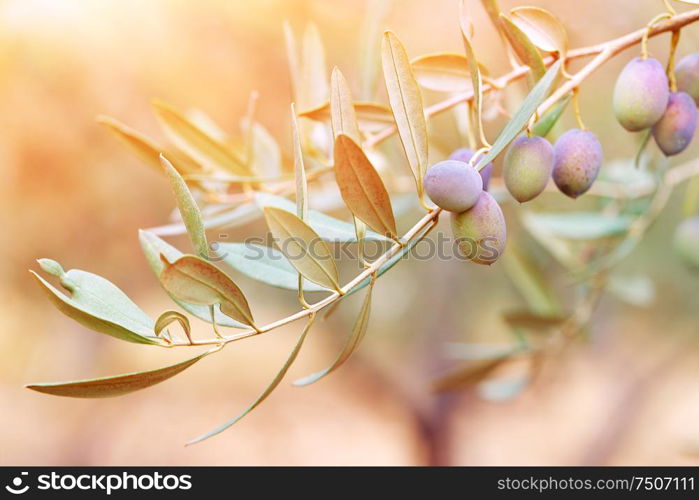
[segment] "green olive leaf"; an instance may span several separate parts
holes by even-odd
[[[313,325],[316,315],[312,314],[288,357],[279,371],[271,382],[254,402],[242,412],[215,429],[203,435],[188,442],[187,445],[191,445],[205,440],[224,431],[239,421],[261,404],[278,386],[286,375],[289,369],[296,359],[311,327]]]
[[[219,243],[217,251],[222,261],[239,272],[257,281],[273,286],[294,291],[298,290],[298,273],[281,252],[275,248],[249,243]],[[303,290],[311,292],[329,291],[327,288],[304,279]]]
[[[475,167],[480,170],[495,159],[523,129],[548,94],[558,74],[561,64],[561,60],[555,62],[531,90],[516,113],[503,129],[488,152],[480,158]]]
[[[255,328],[254,321],[246,298],[241,290],[225,273],[209,262],[193,255],[185,255],[172,262],[168,261],[166,257],[161,254],[161,259],[164,266],[159,276],[162,285],[169,293],[183,301],[199,305],[213,306],[218,304],[222,313],[235,320]]]
[[[504,14],[500,14],[500,20],[502,32],[509,43],[520,62],[530,68],[531,76],[531,82],[535,83],[545,74],[546,70],[541,54],[537,48],[523,31],[509,18]]]
[[[412,70],[407,54],[401,42],[393,32],[385,31],[382,42],[382,64],[385,82],[390,105],[398,131],[399,136],[409,164],[416,181],[418,195],[421,199],[423,195],[423,180],[428,164],[428,137],[421,92]]]
[[[532,43],[541,49],[548,52],[559,52],[562,58],[565,58],[568,46],[568,40],[565,28],[561,22],[555,15],[543,8],[526,6],[524,7],[516,7],[510,11],[512,21],[521,31],[525,33]]]
[[[91,273],[75,269],[64,272],[60,264],[50,259],[39,259],[38,262],[44,271],[58,277],[63,288],[70,292],[70,297],[64,294],[33,271],[30,271],[53,304],[62,312],[89,329],[131,342],[144,344],[161,345],[160,341],[154,334],[154,321],[144,312],[115,285],[106,279]]]
[[[331,242],[353,242],[357,241],[354,226],[350,223],[345,222],[315,210],[309,210],[307,223],[312,227],[323,240]],[[261,208],[268,207],[273,207],[295,213],[296,209],[294,203],[285,198],[267,193],[256,193],[256,199],[257,203]],[[389,241],[386,237],[372,231],[366,231],[365,240],[370,241]]]
[[[29,384],[25,387],[38,392],[58,396],[81,398],[102,398],[119,396],[147,388],[162,382],[178,374],[191,366],[204,357],[219,349],[212,349],[190,359],[165,367],[153,370],[137,372],[114,376],[65,382]]]
[[[331,365],[320,371],[303,378],[294,381],[293,385],[299,387],[309,385],[316,382],[337,369],[353,354],[361,342],[367,331],[371,308],[372,291],[375,280],[372,280],[367,291],[358,316],[351,331],[338,355]]]
[[[387,127],[395,124],[391,109],[383,104],[371,102],[354,102],[353,104],[359,128],[367,132],[378,132],[383,130]],[[322,122],[331,122],[330,102],[326,102],[320,106],[299,113],[299,117],[303,117]]]
[[[172,262],[178,259],[184,255],[183,253],[154,234],[143,230],[139,231],[140,244],[149,266],[158,278],[164,267],[160,255],[164,255],[168,261]],[[168,293],[173,301],[186,311],[200,319],[211,324],[212,321],[210,308],[206,306],[191,304],[181,300],[173,295]],[[247,328],[246,325],[231,318],[221,313],[219,306],[214,306],[216,324],[224,327],[241,328]]]
[[[156,336],[162,336],[162,334],[168,326],[174,322],[178,322],[183,330],[191,345],[192,342],[190,320],[184,315],[176,311],[169,310],[162,313],[156,320],[154,329]]]
[[[558,121],[573,95],[570,94],[562,99],[553,107],[545,113],[536,121],[532,127],[532,133],[537,136],[546,137]]]
[[[350,137],[341,134],[335,139],[334,154],[334,166],[337,182],[343,199],[352,213],[374,231],[393,239],[397,238],[397,230],[389,195],[380,177],[362,150]]]
[[[177,204],[180,213],[190,239],[195,250],[198,255],[204,258],[209,258],[209,247],[199,208],[184,180],[173,166],[168,159],[161,155],[160,159],[162,166],[166,173],[170,182]]]
[[[302,276],[319,285],[336,290],[340,289],[338,272],[330,250],[327,245],[310,226],[292,213],[282,209],[268,206],[263,209],[268,226],[275,240],[276,245],[288,259],[290,263]]]
[[[231,149],[205,132],[184,115],[165,103],[155,101],[153,105],[158,119],[166,135],[176,147],[192,158],[198,163],[211,170],[226,170],[238,175],[250,175],[246,165]]]

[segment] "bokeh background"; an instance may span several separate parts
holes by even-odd
[[[118,399],[78,400],[48,397],[22,388],[26,383],[98,376],[160,366],[186,356],[121,342],[85,329],[54,309],[28,274],[38,257],[52,257],[68,268],[86,269],[111,279],[153,316],[171,305],[141,256],[136,229],[166,223],[175,205],[164,177],[141,163],[94,120],[107,113],[152,136],[161,137],[149,103],[155,96],[182,109],[199,108],[236,135],[251,91],[259,90],[258,118],[289,152],[288,104],[291,99],[282,28],[287,19],[298,35],[309,21],[315,22],[325,43],[329,68],[338,64],[357,90],[361,24],[368,11],[363,2],[320,0],[148,0],[4,0],[0,2],[0,249],[0,463],[33,465],[186,464],[422,464],[438,461],[456,464],[697,464],[699,460],[699,358],[697,302],[699,275],[688,273],[668,243],[681,216],[681,188],[642,244],[622,266],[622,271],[649,276],[655,287],[654,301],[638,308],[605,294],[585,339],[559,353],[547,375],[516,398],[504,402],[484,401],[469,389],[435,401],[429,383],[445,365],[443,342],[498,341],[507,337],[500,314],[522,302],[498,266],[486,270],[459,262],[404,262],[378,283],[369,334],[357,355],[331,377],[303,390],[284,384],[261,407],[225,434],[188,449],[182,444],[232,416],[252,401],[276,372],[294,342],[300,324],[232,346],[164,384]],[[591,45],[639,28],[663,8],[661,0],[564,2],[531,0],[557,13],[568,26],[572,46]],[[461,52],[455,1],[395,0],[382,24],[398,33],[411,56],[447,50]],[[635,152],[636,139],[623,131],[611,115],[611,90],[616,74],[637,48],[620,54],[588,81],[580,94],[586,124],[601,137],[608,159],[622,158]],[[288,380],[318,369],[331,360],[359,305],[356,300],[316,327]],[[499,41],[477,2],[473,6],[477,50],[493,75],[508,69]],[[240,279],[259,316],[271,320],[293,310],[295,297]],[[679,54],[698,50],[699,25],[683,31]],[[668,35],[651,40],[651,52],[665,60]],[[254,223],[230,234],[237,239],[263,228]],[[420,415],[426,411],[441,412],[434,429]],[[439,138],[445,148],[460,146],[454,135]],[[676,162],[696,157],[696,145]],[[208,336],[206,326],[197,322],[195,333]],[[503,10],[516,6],[516,1],[500,0]]]

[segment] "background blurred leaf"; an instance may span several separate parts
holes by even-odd
[[[351,92],[345,78],[339,69],[335,67],[332,72],[331,79],[331,97],[330,101],[331,123],[334,138],[336,139],[340,134],[344,134],[359,144],[361,140]]]
[[[418,83],[424,87],[433,90],[445,92],[467,92],[473,89],[471,77],[469,71],[469,66],[467,58],[461,54],[453,53],[438,53],[424,55],[416,58],[411,61],[412,70]]]
[[[326,244],[311,227],[300,219],[294,214],[278,208],[267,206],[264,211],[268,226],[275,239],[275,243],[296,270],[309,280],[324,287],[339,290],[339,278],[336,266],[331,253]]]
[[[212,170],[226,170],[238,175],[250,175],[245,163],[223,144],[203,131],[182,114],[170,106],[156,100],[153,104],[157,116],[166,135],[177,147],[202,165]]]
[[[164,255],[168,261],[173,262],[183,256],[183,253],[154,234],[147,231],[140,230],[139,233],[139,240],[148,264],[156,276],[159,277],[164,267],[160,255]],[[181,300],[168,292],[173,301],[177,303],[181,308],[200,319],[209,323],[212,323],[211,313],[209,307],[201,305],[191,304]],[[217,304],[214,308],[214,316],[217,324],[225,327],[242,328],[246,328],[246,325],[231,318],[221,312]]]
[[[146,371],[137,372],[121,375],[90,379],[65,382],[30,384],[25,387],[38,392],[58,396],[81,398],[102,398],[119,396],[150,387],[166,380],[178,374],[188,368],[207,355],[218,349],[213,349],[185,361],[162,368]]]
[[[423,178],[428,166],[428,145],[427,128],[424,113],[421,93],[412,71],[408,57],[402,44],[394,33],[387,31],[384,35],[382,43],[382,65],[390,106],[392,110],[400,138],[411,169],[416,180],[418,195],[422,198],[423,188]]]
[[[359,146],[350,138],[344,135],[339,135],[335,141],[334,154],[334,165],[337,182],[343,199],[354,215],[376,232],[393,238],[397,237],[396,223],[393,214],[389,195],[381,179]]]
[[[303,378],[297,380],[293,382],[293,386],[307,386],[319,380],[335,370],[343,364],[353,353],[361,342],[366,332],[368,324],[371,308],[372,293],[374,281],[372,281],[367,291],[358,316],[354,324],[351,332],[337,357],[330,366],[320,371]]]
[[[607,290],[621,300],[631,305],[639,307],[648,307],[655,301],[656,295],[655,284],[648,276],[640,275],[621,276],[615,274],[610,277],[607,286]]]
[[[162,285],[168,292],[181,300],[194,304],[212,306],[218,304],[222,313],[244,324],[254,327],[254,321],[247,301],[242,291],[229,277],[214,265],[198,257],[191,255],[185,255],[170,263],[165,256],[161,255],[164,266],[159,276]]]
[[[30,271],[53,304],[62,312],[87,328],[130,342],[156,345],[161,343],[154,335],[154,321],[132,301],[115,285],[106,279],[91,273],[75,269],[64,272],[59,263],[49,259],[39,259],[39,263],[43,270],[60,278],[61,285],[71,293],[69,298],[33,271]]]
[[[357,118],[359,128],[367,132],[378,132],[395,123],[391,109],[382,104],[371,102],[354,102],[355,114]],[[330,122],[331,119],[330,106],[329,102],[318,107],[299,113],[299,116],[322,122]]]
[[[183,330],[191,345],[192,342],[191,331],[191,326],[188,318],[184,315],[176,311],[169,310],[162,313],[156,320],[154,329],[156,336],[161,336],[167,327],[174,322],[178,322]]]
[[[252,147],[253,151],[252,158],[253,158],[252,165],[254,174],[263,178],[274,178],[279,177],[282,173],[282,155],[278,143],[265,127],[259,123],[253,122],[252,127],[252,131],[249,131],[248,119],[242,119],[242,128],[245,133],[251,133]]]
[[[549,213],[534,213],[530,212],[523,215],[523,219],[529,224],[535,225],[553,236],[575,240],[588,240],[620,235],[627,231],[634,218],[625,215],[609,216],[595,212]]]

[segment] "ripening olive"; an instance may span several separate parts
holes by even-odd
[[[483,189],[482,178],[474,168],[468,164],[460,161],[450,160],[445,160],[434,165],[428,170],[424,178],[424,188],[430,199],[438,206],[448,211],[459,213],[469,209],[477,202],[479,196]]]
[[[560,136],[554,147],[554,160],[553,179],[560,191],[572,198],[576,198],[588,190],[598,175],[602,162],[603,155],[601,145],[595,135],[591,132],[578,129],[571,129]]]
[[[523,137],[516,138],[509,148],[504,159],[503,173],[505,185],[512,196],[521,203],[528,201],[536,197],[545,189],[552,172],[554,161],[554,151],[549,141],[541,137]]]
[[[467,163],[470,161],[474,154],[474,151],[468,148],[461,148],[454,151],[449,157],[450,160],[454,160],[461,161]],[[483,189],[487,191],[493,168],[492,161],[484,166],[479,172],[481,176],[483,183]]]
[[[496,261],[504,251],[506,243],[506,226],[504,216],[500,207],[494,198],[487,191],[482,191],[476,204],[470,209],[464,212],[452,215],[451,220],[452,230],[460,252],[462,256],[478,264],[490,265]]]
[[[652,130],[653,136],[657,144],[666,156],[671,156],[680,153],[688,146],[692,139],[697,126],[698,112],[694,101],[690,95],[684,92],[671,93],[667,108],[661,119],[654,125]]]
[[[613,95],[613,106],[615,115],[622,126],[630,131],[639,131],[653,126],[661,117],[666,109],[669,97],[668,80],[664,68],[657,59],[636,57],[627,64],[619,76],[616,82]]]
[[[683,57],[675,67],[675,71],[678,91],[686,92],[694,99],[695,104],[699,105],[699,53],[694,53]]]

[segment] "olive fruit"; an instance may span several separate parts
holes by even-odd
[[[602,162],[603,155],[601,145],[595,135],[591,132],[578,129],[571,129],[560,136],[554,145],[554,157],[553,180],[560,191],[572,198],[576,198],[588,190],[598,175]]]
[[[424,178],[424,188],[430,199],[439,207],[452,212],[462,212],[469,209],[476,203],[483,188],[482,178],[474,168],[468,164],[460,161],[450,160],[435,163],[427,172]]]
[[[549,141],[541,137],[523,137],[516,138],[509,148],[504,159],[503,173],[505,185],[512,196],[521,203],[531,200],[540,194],[545,188],[552,173],[554,162],[554,150]]]
[[[666,156],[670,156],[675,155],[683,151],[690,143],[696,130],[698,114],[695,103],[691,96],[685,92],[676,92],[671,94],[667,108],[661,119],[654,125],[652,130],[653,136],[657,144]]]
[[[695,104],[699,105],[699,53],[693,53],[682,58],[675,67],[675,72],[677,83],[677,87],[678,91],[686,92],[694,99]]]
[[[455,160],[464,162],[468,163],[473,156],[475,152],[468,148],[461,148],[454,151],[449,157],[450,160]],[[481,176],[483,183],[483,189],[487,191],[493,168],[492,161],[483,167],[479,172]]]
[[[615,115],[622,126],[630,131],[639,131],[653,126],[661,117],[666,109],[669,97],[668,79],[664,68],[657,59],[636,57],[626,65],[617,79],[613,94],[613,106]]]
[[[490,265],[496,261],[504,251],[506,243],[506,226],[504,216],[500,207],[490,193],[482,191],[477,202],[471,209],[451,216],[452,231],[458,246],[460,254],[467,259],[479,264]]]

